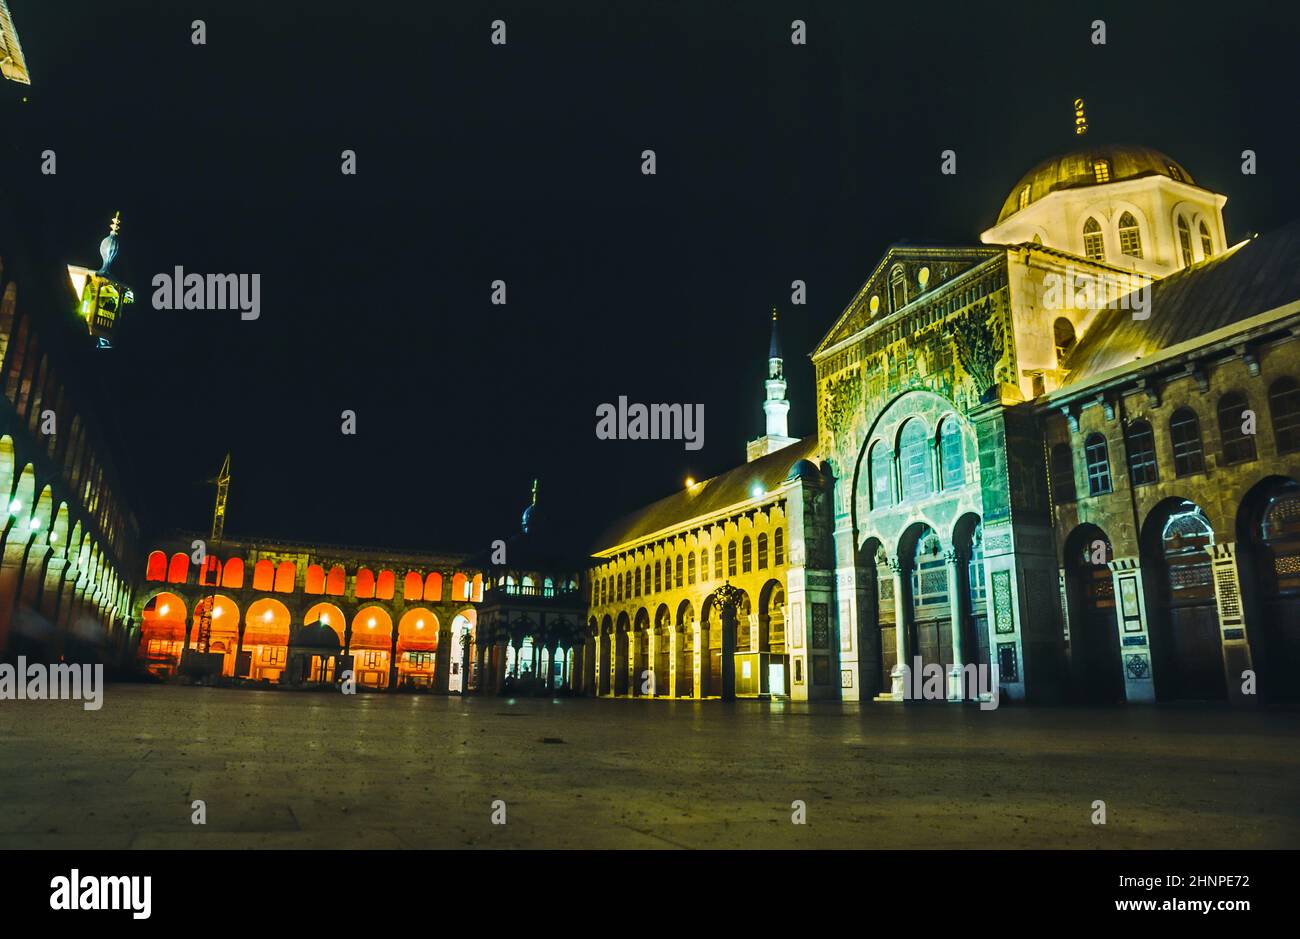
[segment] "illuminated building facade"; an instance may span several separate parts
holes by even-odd
[[[768,435],[749,446],[750,463],[633,513],[600,538],[592,571],[587,688],[601,695],[642,695],[650,672],[655,696],[788,695],[796,699],[901,700],[909,668],[939,666],[951,701],[974,697],[958,680],[963,665],[997,666],[1001,694],[1013,700],[1151,701],[1185,699],[1277,700],[1296,697],[1300,665],[1300,223],[1237,245],[1227,246],[1222,211],[1227,197],[1200,187],[1179,163],[1148,147],[1088,146],[1035,166],[1014,188],[979,246],[890,248],[812,354],[817,384],[817,436],[788,447],[763,444],[784,437],[785,406],[774,434],[772,400],[785,398],[779,359],[768,381]],[[719,624],[715,597],[722,583],[740,590],[733,642]]]
[[[140,627],[137,657],[142,667],[163,678],[183,667],[183,649],[210,661],[213,674],[288,685],[333,685],[350,668],[360,688],[463,691],[465,668],[473,669],[476,659],[465,662],[463,648],[453,640],[473,631],[484,596],[483,575],[462,567],[463,558],[251,540],[224,540],[196,564],[196,536],[181,536],[148,552],[135,612]],[[210,635],[205,649],[198,638],[203,611],[210,612]]]

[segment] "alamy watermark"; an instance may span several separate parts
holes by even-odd
[[[243,320],[257,320],[260,316],[260,274],[213,274],[185,273],[183,267],[177,265],[172,273],[159,273],[153,277],[151,284],[155,289],[152,300],[153,307],[158,310],[225,310],[238,309]]]
[[[980,710],[995,710],[999,705],[1000,692],[998,666],[994,664],[945,665],[933,662],[924,664],[920,656],[914,656],[912,667],[905,665],[895,668],[895,680],[901,682],[901,692],[903,700],[978,700]]]
[[[1048,310],[1081,309],[1091,310],[1110,309],[1131,310],[1134,320],[1149,319],[1151,308],[1151,286],[1149,278],[1140,275],[1117,272],[1104,276],[1067,266],[1064,272],[1049,272],[1044,275],[1042,306]]]
[[[601,440],[685,440],[685,450],[695,451],[703,448],[704,404],[654,404],[628,403],[627,396],[619,396],[618,404],[602,403],[596,409],[596,437]]]
[[[25,656],[19,656],[16,665],[0,662],[0,700],[82,700],[84,710],[99,710],[103,703],[103,664],[59,664],[27,663]]]

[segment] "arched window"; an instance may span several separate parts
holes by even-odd
[[[894,268],[891,274],[891,301],[893,310],[897,311],[907,304],[906,277],[902,266]]]
[[[615,597],[616,601],[623,601],[624,579],[622,574],[616,574],[615,577],[616,591],[616,595]]]
[[[395,574],[390,570],[382,570],[378,575],[376,582],[375,594],[376,598],[383,599],[392,599],[395,592]]]
[[[1059,364],[1074,347],[1076,340],[1076,333],[1073,325],[1067,317],[1059,317],[1054,321],[1053,330],[1056,355]]]
[[[222,575],[222,586],[237,589],[243,587],[244,577],[244,562],[239,558],[231,558],[226,562]]]
[[[774,562],[776,566],[784,565],[783,529],[778,527],[774,532]]]
[[[1076,490],[1072,449],[1069,443],[1061,443],[1053,446],[1051,452],[1050,465],[1052,489],[1055,504],[1063,505],[1075,502],[1077,497]]]
[[[146,581],[165,581],[167,572],[167,559],[165,553],[161,551],[154,551],[149,554],[147,562],[146,573]]]
[[[1170,418],[1170,432],[1173,448],[1175,475],[1181,477],[1202,472],[1204,468],[1203,448],[1199,428],[1199,421],[1194,411],[1186,407],[1176,409]]]
[[[700,581],[705,582],[709,580],[709,564],[708,559],[709,557],[707,549],[702,549],[700,553]]]
[[[285,561],[280,564],[276,571],[274,586],[275,592],[292,593],[295,587],[296,573],[296,567],[293,562]]]
[[[1083,226],[1084,255],[1091,260],[1103,260],[1105,255],[1104,238],[1100,224],[1095,217],[1090,217]]]
[[[749,573],[752,569],[752,541],[749,536],[745,536],[742,541],[742,573]]]
[[[608,597],[608,589],[609,585],[608,578],[603,578],[600,583],[600,605],[605,605]]]
[[[642,585],[642,577],[641,570],[639,567],[635,570],[633,583],[634,591],[634,596],[638,597],[641,595]]]
[[[181,551],[172,556],[171,560],[168,566],[167,581],[171,583],[178,583],[183,584],[187,582],[189,570],[189,556]]]
[[[1269,387],[1269,401],[1272,426],[1278,452],[1284,454],[1300,451],[1300,386],[1292,377],[1281,377]]]
[[[654,590],[657,593],[662,591],[662,561],[656,561],[654,568]]]
[[[1183,263],[1185,267],[1193,264],[1193,257],[1190,228],[1187,219],[1179,213],[1176,223],[1179,243]]]
[[[1244,428],[1247,420],[1245,413],[1249,408],[1249,403],[1244,394],[1235,391],[1224,394],[1219,400],[1217,412],[1220,434],[1222,442],[1224,463],[1229,464],[1244,462],[1256,459],[1256,450],[1254,436],[1245,432]]]
[[[714,546],[714,579],[722,579],[723,575],[723,550],[721,544]]]
[[[727,576],[732,577],[736,576],[737,572],[737,547],[734,540],[728,543],[727,556]]]
[[[1129,425],[1127,436],[1127,447],[1130,473],[1133,486],[1157,482],[1158,477],[1154,437],[1151,425],[1146,420],[1138,420]]]
[[[1093,167],[1095,179],[1098,184],[1109,182],[1110,178],[1110,162],[1105,159],[1094,160]]]
[[[675,586],[680,589],[683,585],[683,558],[679,555],[675,560],[674,566],[675,572]]]
[[[1018,199],[1018,210],[1023,210],[1029,206],[1031,190],[1029,185],[1025,185],[1020,191]]]
[[[891,488],[890,455],[883,443],[877,442],[872,447],[869,453],[869,477],[871,481],[871,507],[874,509],[886,507],[891,504]]]
[[[1089,494],[1093,496],[1111,492],[1111,480],[1107,444],[1104,436],[1099,433],[1093,433],[1085,440],[1085,456]]]
[[[375,581],[373,572],[366,568],[360,568],[356,575],[354,589],[354,596],[357,598],[373,598],[375,590]]]
[[[929,449],[929,437],[925,426],[918,418],[907,421],[899,437],[899,457],[903,499],[913,499],[922,497],[930,493],[933,488]]]
[[[275,575],[275,566],[270,560],[264,559],[256,562],[254,566],[253,589],[261,591],[271,591],[274,585]]]
[[[207,555],[201,565],[198,580],[199,585],[204,586],[217,586],[220,582],[221,565],[219,559],[212,555]]]
[[[430,602],[437,602],[441,601],[442,595],[442,575],[438,572],[432,572],[427,575],[424,586],[424,600]]]
[[[648,562],[644,569],[644,576],[643,580],[644,584],[644,591],[648,596],[651,592],[652,582],[652,570],[651,566]]]
[[[942,486],[944,490],[956,489],[963,485],[965,478],[962,432],[956,417],[951,416],[944,419],[940,427],[940,454]]]
[[[403,587],[403,600],[419,600],[423,599],[423,587],[424,579],[420,573],[415,571],[410,571],[405,575]]]
[[[768,564],[768,537],[766,533],[762,533],[758,536],[757,543],[757,566],[759,570],[763,570],[767,568]]]
[[[1202,248],[1203,258],[1207,259],[1213,257],[1213,243],[1212,238],[1205,222],[1201,221],[1199,224],[1199,234]]]
[[[325,576],[324,571],[322,567],[318,565],[309,565],[306,570],[304,586],[304,592],[308,594],[324,594]]]
[[[697,559],[693,550],[688,554],[687,561],[687,581],[689,585],[694,585],[696,581]]]
[[[1118,224],[1118,230],[1121,252],[1125,255],[1137,258],[1143,258],[1140,230],[1137,221],[1131,213],[1125,211],[1120,217]]]

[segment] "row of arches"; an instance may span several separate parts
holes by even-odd
[[[47,461],[51,478],[58,473],[62,498],[75,507],[84,524],[98,533],[97,539],[107,553],[121,556],[134,550],[134,523],[114,494],[118,488],[110,467],[101,455],[108,451],[82,415],[49,355],[43,350],[30,316],[17,309],[17,283],[11,280],[0,287],[0,337],[6,341],[0,351],[0,380],[5,396],[14,413],[15,429],[32,445],[27,461]],[[0,466],[0,493],[9,491],[17,474],[15,466]]]
[[[1257,458],[1256,433],[1248,433],[1247,415],[1252,412],[1249,396],[1241,390],[1232,390],[1220,395],[1215,405],[1215,415],[1220,447],[1219,464],[1228,465],[1252,461]],[[1181,406],[1173,411],[1163,429],[1169,444],[1159,448],[1171,454],[1175,479],[1204,472],[1206,465],[1200,418],[1191,406]],[[1288,375],[1272,381],[1267,390],[1268,416],[1277,454],[1300,453],[1300,383]],[[1124,431],[1130,481],[1136,486],[1159,482],[1158,436],[1150,421],[1143,418],[1130,422]],[[1104,434],[1095,431],[1084,438],[1084,482],[1088,496],[1102,495],[1114,490],[1108,443]],[[1055,503],[1068,504],[1077,500],[1073,447],[1068,443],[1054,444],[1049,457]]]
[[[1112,218],[1097,210],[1090,211],[1085,217],[1080,230],[1084,256],[1093,261],[1106,261],[1108,256],[1123,256],[1139,259],[1144,259],[1144,244],[1150,241],[1150,233],[1146,217],[1138,208],[1122,208]],[[1179,257],[1184,267],[1213,257],[1216,252],[1215,239],[1211,226],[1203,214],[1191,219],[1186,209],[1180,207],[1172,214],[1171,223],[1177,240]]]
[[[146,563],[146,582],[190,583],[192,568],[198,568],[195,579],[198,585],[242,589],[245,585],[245,562],[237,556],[223,561],[209,554],[199,565],[185,552],[176,552],[169,558],[161,549],[149,553]],[[292,561],[275,562],[262,558],[253,564],[251,586],[253,590],[289,594],[299,589],[299,565]],[[322,565],[308,564],[303,573],[301,588],[306,595],[347,596],[348,575],[342,565],[333,565],[327,572]],[[398,588],[397,575],[391,570],[372,571],[360,566],[352,578],[351,596],[355,599],[395,599]],[[443,573],[408,571],[401,580],[401,596],[404,601],[442,602],[443,597]],[[481,602],[484,584],[483,575],[455,572],[451,577],[451,600]]]
[[[1110,534],[1094,523],[1080,524],[1064,542],[1063,562],[1072,687],[1078,698],[1106,704],[1125,699],[1125,679],[1152,679],[1157,700],[1222,699],[1228,695],[1228,682],[1241,682],[1226,663],[1218,592],[1225,591],[1228,608],[1243,611],[1252,660],[1259,677],[1259,693],[1268,700],[1295,699],[1299,690],[1294,676],[1300,672],[1300,517],[1300,484],[1293,478],[1271,477],[1256,485],[1239,505],[1233,533],[1217,533],[1200,504],[1180,498],[1165,499],[1154,507],[1142,524],[1138,545],[1149,642],[1149,676],[1143,650],[1121,645],[1124,629],[1110,567],[1115,555]],[[1218,541],[1235,542],[1235,578],[1227,573],[1216,577],[1212,554]]]
[[[38,479],[38,474],[48,462],[30,451],[32,441],[0,434],[0,581],[0,654],[23,655],[44,660],[99,661],[115,658],[129,623],[132,583],[120,574],[117,558],[97,524],[102,515],[89,512],[86,506],[71,499],[64,478]]]
[[[785,540],[783,527],[776,527],[772,532],[769,555],[769,541],[767,532],[760,532],[756,538],[749,535],[727,541],[725,549],[721,542],[714,544],[712,550],[701,548],[698,555],[692,551],[649,564],[628,569],[612,578],[606,576],[592,583],[592,606],[602,606],[636,598],[679,589],[701,583],[763,571],[770,567],[779,568],[785,564]]]
[[[731,642],[724,644],[722,612],[713,593],[704,599],[698,611],[690,600],[682,600],[673,611],[662,602],[653,613],[646,607],[601,618],[590,617],[583,661],[587,664],[586,689],[600,696],[707,698],[722,696],[724,684],[730,682],[740,696],[789,693],[785,587],[778,580],[770,579],[756,593],[756,603],[748,590],[740,590]],[[726,644],[734,651],[730,661],[723,655]],[[696,649],[696,629],[700,637],[698,657]]]
[[[146,600],[141,616],[141,635],[137,653],[141,666],[160,677],[173,674],[179,666],[184,648],[222,654],[222,675],[276,683],[289,680],[332,681],[336,677],[325,672],[324,658],[316,649],[352,655],[356,680],[360,686],[380,689],[390,687],[433,688],[443,626],[436,611],[419,605],[406,609],[397,617],[381,604],[361,605],[350,617],[335,603],[319,602],[308,607],[296,621],[286,604],[275,598],[258,598],[241,611],[238,600],[221,592],[188,601],[179,594],[164,589]],[[455,614],[449,623],[450,634],[458,639],[475,628],[476,612],[470,607]],[[288,675],[292,646],[307,648],[307,674]],[[458,642],[446,651],[448,664],[460,676]],[[200,649],[200,626],[205,614],[209,622],[208,649]],[[450,690],[462,690],[452,681]]]

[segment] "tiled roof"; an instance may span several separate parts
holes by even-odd
[[[779,488],[785,481],[793,464],[802,459],[811,459],[816,451],[818,438],[814,435],[721,474],[679,491],[615,521],[597,538],[592,551],[597,555],[608,549],[644,538],[654,533],[682,525],[692,519],[710,515],[751,499],[753,489],[756,485],[769,492]]]
[[[1132,309],[1103,310],[1063,363],[1069,374],[1064,385],[1068,387],[1214,332],[1300,299],[1300,219],[1286,226],[1250,240],[1229,251],[1164,278],[1153,285],[1149,317],[1135,320]]]

